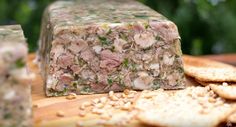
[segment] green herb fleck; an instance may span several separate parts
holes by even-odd
[[[4,114],[3,118],[5,119],[9,119],[13,116],[12,115],[11,113],[8,113]]]
[[[157,36],[154,38],[158,41],[160,41],[162,39],[158,36]]]
[[[154,89],[159,89],[160,87],[160,81],[158,80],[154,80],[153,85],[154,83],[153,88]]]
[[[68,89],[66,88],[64,88],[63,93],[69,92],[68,91]]]
[[[115,46],[112,46],[111,49],[112,52],[116,51],[115,50]]]
[[[84,88],[80,91],[83,93],[89,93],[91,90],[89,86],[87,86],[83,87]]]
[[[184,69],[181,67],[180,67],[177,69],[179,73],[184,73]]]
[[[126,33],[120,33],[119,36],[121,39],[128,41],[128,39],[127,35],[124,34]]]
[[[125,58],[122,64],[123,64],[124,67],[128,68],[129,66],[129,62],[128,58]]]
[[[110,45],[111,43],[112,42],[108,41],[109,40],[105,37],[98,36],[99,39],[102,45]]]
[[[98,78],[98,76],[96,76],[95,79],[95,83],[99,83]]]
[[[108,78],[107,81],[109,85],[112,85],[113,84],[113,80],[110,78]]]
[[[150,27],[148,23],[146,23],[144,24],[145,28],[146,29]]]
[[[51,88],[47,90],[49,91],[48,92],[54,96],[62,96],[64,95],[68,92],[68,88],[64,88],[63,91],[57,91]]]
[[[25,66],[25,61],[24,63],[23,59],[18,59],[15,63],[15,64],[17,68],[21,68]]]
[[[109,30],[106,34],[108,35],[112,33],[112,30],[110,28]]]
[[[74,88],[77,88],[78,84],[78,82],[73,82],[72,85]]]

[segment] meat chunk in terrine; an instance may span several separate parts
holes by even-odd
[[[19,25],[12,25],[8,26],[0,26],[0,127],[32,127],[31,118],[31,100],[30,93],[29,76],[27,72],[26,66],[27,48],[27,44],[26,44],[22,29]]]
[[[46,90],[46,96],[53,96],[66,95],[71,92],[79,94],[84,94],[101,93],[109,91],[121,91],[125,89],[146,90],[152,90],[160,88],[169,89],[178,89],[184,87],[184,74],[181,56],[180,39],[176,25],[158,13],[136,1],[130,0],[76,0],[74,1],[58,1],[49,6],[45,12],[43,18],[41,36],[39,45],[40,47],[39,52],[41,63],[41,68]]]

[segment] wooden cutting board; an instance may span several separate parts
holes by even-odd
[[[96,98],[99,98],[103,96],[107,96],[107,94],[84,95],[78,95],[76,99],[70,100],[69,100],[64,97],[46,97],[43,90],[43,82],[37,65],[33,62],[35,58],[35,54],[30,54],[28,58],[28,62],[29,70],[35,74],[35,77],[32,82],[32,93],[33,113],[33,117],[34,123],[36,127],[76,127],[76,123],[79,121],[96,119],[95,118],[98,116],[92,114],[86,115],[86,118],[82,117],[79,116],[79,108],[80,106],[83,102],[92,100]],[[138,127],[145,126],[140,123],[140,122],[136,120],[133,120],[128,123],[130,123],[129,127]],[[196,82],[188,78],[187,77],[186,85],[190,86],[192,85],[196,85]],[[58,111],[63,111],[64,113],[64,117],[58,117],[57,114]],[[213,56],[207,56],[210,58]],[[215,56],[214,59],[216,59]]]

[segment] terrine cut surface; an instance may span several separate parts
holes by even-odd
[[[30,91],[29,78],[26,67],[26,59],[28,50],[23,33],[22,28],[18,25],[12,25],[8,26],[0,26],[0,127],[32,127],[31,118],[31,102]]]
[[[127,88],[128,89],[142,90],[147,89],[151,90],[160,88],[169,89],[178,89],[184,87],[184,74],[181,56],[180,39],[176,25],[158,13],[136,1],[130,0],[77,0],[73,1],[57,1],[47,8],[44,14],[40,41],[39,46],[40,63],[47,96],[53,96],[66,95],[71,92],[82,94],[103,93],[109,91],[121,91]]]

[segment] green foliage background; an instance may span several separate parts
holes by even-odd
[[[182,40],[182,48],[184,53],[196,55],[218,53],[229,53],[236,52],[236,0],[138,0],[156,10],[177,24]],[[24,30],[25,36],[27,37],[30,49],[30,51],[35,51],[37,48],[37,42],[40,30],[41,20],[42,13],[46,6],[54,0],[0,0],[0,25],[11,24],[21,24]]]

